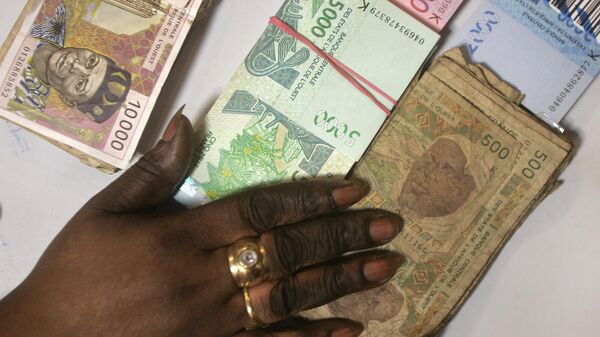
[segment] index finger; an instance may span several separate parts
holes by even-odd
[[[343,180],[330,181],[294,182],[249,190],[182,213],[177,215],[184,218],[179,220],[190,227],[190,231],[199,235],[199,242],[204,243],[206,249],[221,247],[232,243],[242,238],[253,237],[277,227],[295,223],[329,213],[335,210],[349,206],[357,202],[369,192],[369,186],[362,180],[347,181]]]

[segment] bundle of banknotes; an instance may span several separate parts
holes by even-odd
[[[310,179],[319,176],[345,176],[360,158],[407,87],[432,52],[439,38],[436,32],[388,0],[332,0],[310,1],[286,0],[208,114],[205,122],[207,129],[195,168],[180,190],[177,200],[191,207],[217,199],[251,186],[288,180]]]
[[[521,103],[554,123],[599,68],[582,54],[597,55],[589,36],[564,31],[555,36],[543,29],[560,25],[541,8],[549,1],[515,1],[487,0],[467,25],[468,42],[466,51],[476,60],[480,55],[504,77],[514,78],[509,85],[485,67],[469,63],[457,48],[442,55],[420,78],[416,77],[434,50],[442,32],[462,0],[285,0],[206,117],[204,132],[199,137],[194,166],[175,198],[191,208],[254,186],[296,180],[353,175],[368,180],[373,191],[357,208],[379,207],[403,214],[406,229],[389,247],[403,252],[409,261],[392,282],[382,288],[354,295],[307,313],[310,317],[345,316],[365,323],[367,336],[427,336],[436,334],[456,312],[515,229],[552,187],[571,155],[571,143],[521,107]],[[204,0],[31,0],[0,51],[0,116],[22,125],[81,157],[86,163],[110,171],[128,165],[159,92],[196,15],[208,2]],[[539,85],[547,94],[556,84],[543,76],[573,73],[562,100],[552,109],[547,101],[535,105]],[[530,56],[525,63],[517,41],[508,50],[522,58],[511,62],[509,51],[495,56],[499,63],[492,63],[495,37],[506,43],[528,33]],[[542,74],[535,87],[526,87],[500,64],[513,65],[521,75]],[[546,69],[535,57],[557,61]],[[455,37],[449,44],[460,44],[463,39]],[[553,40],[567,43],[561,46],[553,45]],[[526,91],[527,97],[510,85]]]
[[[29,0],[0,51],[0,116],[32,131],[79,157],[83,162],[108,172],[127,166],[132,158],[156,100],[194,20],[210,1],[204,0]]]
[[[464,0],[390,0],[408,13],[409,13],[431,28],[438,32],[440,32],[449,22]]]
[[[356,208],[380,208],[400,213],[405,221],[404,231],[390,245],[389,249],[397,249],[407,257],[407,262],[391,282],[381,288],[349,296],[310,312],[309,317],[316,318],[335,316],[346,317],[362,322],[368,328],[364,335],[370,337],[435,336],[457,311],[500,250],[528,213],[553,187],[558,176],[570,159],[571,145],[568,140],[557,134],[517,105],[523,96],[484,67],[469,64],[458,49],[453,49],[436,60],[401,103],[356,168],[353,174],[370,182],[371,192]]]
[[[405,220],[405,230],[388,248],[401,251],[409,261],[392,282],[381,288],[347,297],[307,313],[310,318],[341,316],[360,321],[368,328],[364,336],[431,336],[438,333],[458,309],[504,244],[529,212],[550,190],[570,158],[571,144],[520,106],[525,96],[485,67],[469,64],[458,50],[452,50],[436,61],[418,81],[411,81],[431,52],[437,36],[433,28],[390,1],[335,0],[306,2],[287,0],[248,56],[207,116],[207,129],[200,140],[193,171],[177,195],[178,200],[191,207],[212,201],[252,186],[317,177],[355,175],[369,181],[373,191],[357,208],[381,208],[402,214]],[[391,108],[380,92],[367,84],[360,89],[351,81],[363,78],[393,98],[403,97],[388,119],[380,107]],[[414,33],[398,34],[399,27]],[[337,70],[338,62],[349,72]]]
[[[545,0],[485,0],[462,27],[449,35],[443,50],[463,44],[474,62],[484,63],[526,95],[522,104],[541,119],[561,131],[560,122],[600,71],[600,43],[597,36],[600,31],[600,8],[597,1]]]

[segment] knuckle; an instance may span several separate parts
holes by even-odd
[[[351,283],[349,280],[348,274],[345,267],[341,264],[337,264],[330,267],[322,274],[320,280],[319,279],[320,286],[326,293],[328,298],[332,300],[342,296],[346,294],[351,291]]]
[[[276,226],[285,224],[289,222],[295,222],[335,208],[335,203],[331,194],[328,190],[319,185],[304,183],[297,183],[293,184],[286,184],[265,189],[257,189],[249,191],[239,196],[238,202],[240,218],[248,224],[251,228],[260,233],[270,229]]]
[[[294,203],[294,208],[298,214],[304,215],[308,215],[315,214],[319,210],[320,206],[318,202],[320,198],[314,198],[312,194],[306,193],[298,193]]]
[[[333,224],[321,226],[320,233],[322,241],[325,245],[324,249],[329,256],[336,256],[361,245],[365,237],[365,231],[361,221],[355,215],[350,215],[335,219]]]
[[[154,177],[157,176],[161,176],[163,171],[162,167],[157,157],[151,152],[141,158],[136,165],[136,170],[133,170],[135,174]]]
[[[305,261],[310,261],[315,250],[311,248],[311,240],[302,231],[295,229],[289,229],[285,230],[276,230],[273,234],[276,256],[276,260],[279,265],[279,267],[283,273],[290,273],[295,271],[304,265]]]
[[[200,291],[199,285],[190,283],[188,284],[182,284],[174,286],[170,292],[169,296],[171,304],[175,305],[179,307],[186,307],[190,305],[193,299]]]
[[[168,229],[170,230],[161,231],[157,236],[157,244],[161,252],[165,253],[170,256],[188,252],[198,246],[196,241],[190,230],[183,228]]]
[[[273,227],[282,212],[281,201],[274,195],[262,189],[258,189],[247,192],[241,195],[239,201],[239,206],[240,218],[257,233],[261,233],[266,231]]]
[[[272,289],[270,295],[270,300],[271,312],[277,317],[288,317],[301,309],[302,309],[305,296],[301,296],[296,277],[291,277],[287,279],[279,281]]]
[[[314,215],[328,209],[335,209],[335,202],[331,193],[321,185],[307,184],[303,184],[298,186],[298,191],[294,195],[295,197],[291,199],[293,210],[298,214],[304,217]]]
[[[173,184],[177,182],[171,181],[166,173],[157,156],[154,152],[150,152],[141,158],[132,169],[125,172],[131,179],[131,181],[136,182],[141,186],[149,183],[162,182]]]
[[[328,252],[330,256],[336,256],[354,249],[368,246],[372,242],[369,232],[369,223],[372,217],[366,212],[360,213],[350,213],[335,219],[332,225],[326,225],[321,227],[321,237],[325,239],[322,241],[328,245]]]

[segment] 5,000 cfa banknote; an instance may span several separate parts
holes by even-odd
[[[138,0],[134,1],[116,0],[30,0],[0,51],[0,116],[31,130],[54,142],[95,159],[88,161],[99,166],[125,168],[132,157],[157,97],[199,9],[209,2],[202,0]]]
[[[435,32],[387,0],[316,0],[310,1],[286,0],[277,14],[278,19],[322,50],[327,57],[311,48],[302,39],[274,24],[269,25],[208,114],[205,147],[189,179],[185,182],[177,196],[178,200],[189,206],[196,206],[255,185],[295,179],[311,179],[318,176],[337,175],[344,176],[360,158],[379,130],[387,115],[401,96],[417,72],[430,54],[439,37]],[[358,74],[353,78],[363,77],[387,94],[387,100],[381,100],[382,109],[348,79],[338,73],[328,55],[333,57]],[[381,93],[371,87],[373,96],[380,98]]]

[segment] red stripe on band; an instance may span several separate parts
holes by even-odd
[[[390,110],[382,103],[368,90],[358,81],[361,82],[382,96],[394,105],[396,104],[396,100],[379,88],[336,59],[319,48],[308,39],[290,27],[283,21],[276,17],[271,17],[269,23],[274,25],[286,33],[307,46],[316,53],[330,63],[335,70],[352,84],[356,88],[370,99],[383,111],[389,116],[391,115]]]

